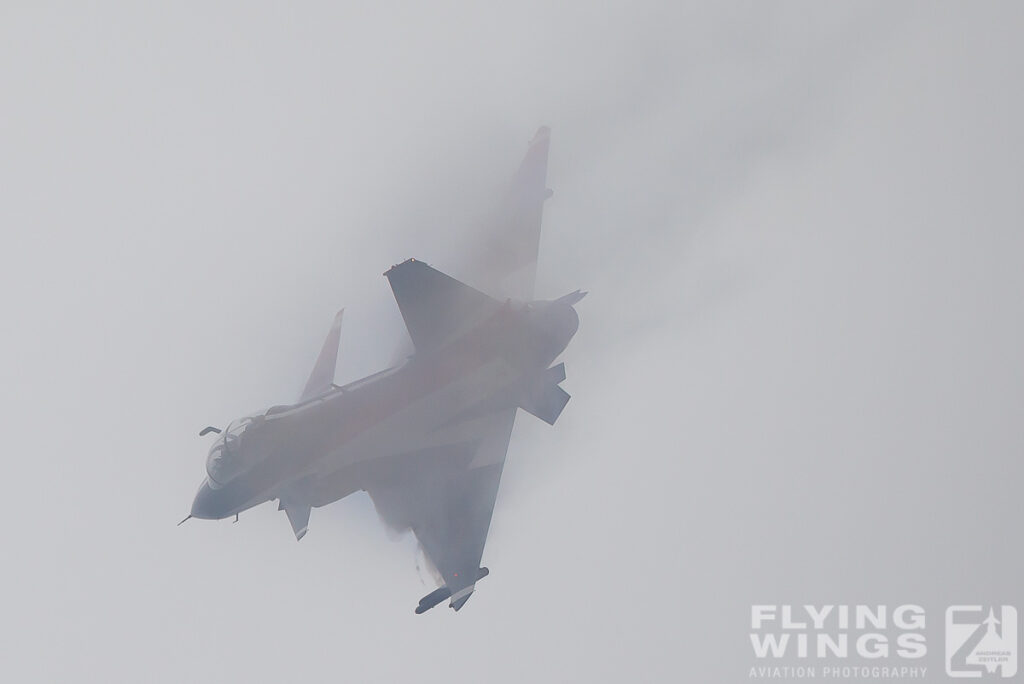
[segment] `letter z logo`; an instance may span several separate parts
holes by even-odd
[[[996,676],[1007,678],[1014,676],[1017,671],[1018,629],[1018,614],[1014,607],[1006,605],[1001,606],[960,605],[949,607],[946,612],[946,672],[950,677],[973,678]]]

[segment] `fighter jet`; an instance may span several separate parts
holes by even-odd
[[[489,570],[480,565],[509,442],[518,408],[554,425],[571,396],[559,386],[565,378],[564,364],[553,365],[577,331],[579,321],[574,305],[586,294],[580,290],[552,300],[533,300],[533,294],[543,203],[552,193],[545,187],[550,132],[542,127],[532,141],[493,230],[489,230],[473,264],[478,289],[411,258],[385,272],[415,350],[401,364],[340,387],[333,382],[343,313],[338,312],[299,400],[234,420],[224,430],[207,426],[199,435],[217,433],[206,463],[206,476],[192,504],[190,518],[224,519],[268,501],[277,500],[299,541],[307,533],[311,510],[363,490],[369,493],[381,518],[395,529],[411,529],[444,584],[420,600],[414,612],[422,613],[445,600],[458,612]]]

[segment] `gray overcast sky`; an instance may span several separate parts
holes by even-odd
[[[506,4],[502,6],[300,3],[28,3],[0,4],[0,292],[6,324],[0,346],[5,444],[4,562],[0,568],[0,679],[7,681],[509,681],[748,681],[750,603],[920,603],[936,624],[948,603],[1010,603],[1024,609],[1020,538],[1024,391],[1023,230],[1024,13],[1018,3]],[[464,610],[412,615],[416,600],[430,589],[410,538],[391,540],[362,494],[313,512],[310,535],[296,545],[284,516],[266,504],[231,524],[194,521],[176,529],[202,477],[207,444],[195,431],[297,396],[336,309],[346,306],[339,379],[356,378],[388,363],[402,328],[382,271],[411,255],[457,273],[458,238],[479,223],[540,123],[554,129],[537,294],[550,297],[584,287],[580,331],[565,357],[572,400],[555,429],[520,415],[484,560],[493,572]],[[941,632],[929,634],[928,673],[942,680]]]

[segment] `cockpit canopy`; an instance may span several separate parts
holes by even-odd
[[[210,449],[207,462],[207,473],[213,485],[224,485],[245,470],[249,459],[244,458],[242,450],[243,434],[257,421],[257,416],[247,416],[233,421],[220,435]]]

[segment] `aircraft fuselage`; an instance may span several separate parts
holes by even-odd
[[[564,349],[578,328],[578,318],[571,304],[556,301],[514,305],[507,302],[501,309],[439,349],[413,355],[405,363],[341,387],[335,387],[303,403],[272,408],[263,414],[246,418],[237,434],[221,435],[211,452],[208,474],[194,500],[191,515],[196,518],[223,519],[275,498],[297,498],[312,506],[322,506],[363,488],[371,462],[427,447],[456,443],[473,420],[473,408],[484,402],[507,402],[511,405]]]

